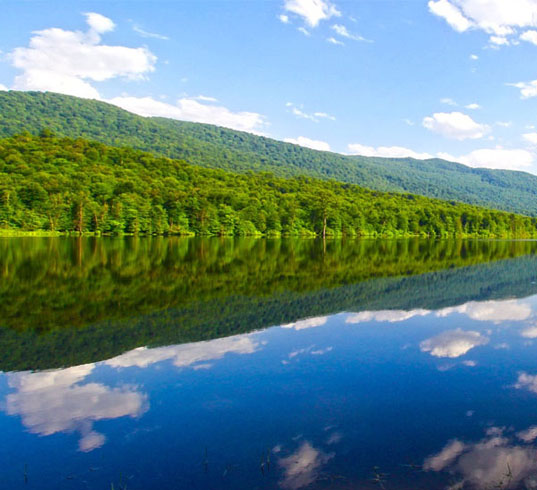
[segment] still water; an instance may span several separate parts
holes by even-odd
[[[0,489],[51,489],[442,489],[537,488],[537,241],[350,241],[215,239],[59,239],[0,239]]]

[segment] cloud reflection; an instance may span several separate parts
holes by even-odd
[[[237,335],[214,340],[149,349],[145,347],[140,347],[105,362],[106,365],[118,368],[134,367],[145,368],[152,364],[168,360],[173,360],[173,364],[178,367],[192,367],[196,369],[206,369],[211,367],[207,361],[211,361],[223,358],[227,354],[233,353],[238,354],[253,354],[260,345],[252,339],[252,335]]]
[[[324,316],[320,317],[314,317],[287,324],[281,326],[281,328],[300,330],[317,327],[325,325],[328,320],[328,316]]]
[[[420,348],[422,352],[429,352],[433,357],[452,358],[460,357],[476,346],[485,345],[489,342],[488,338],[475,331],[464,331],[459,329],[444,332],[434,337],[425,340],[420,343]]]
[[[328,461],[334,457],[333,453],[327,454],[320,450],[313,447],[309,442],[305,441],[296,451],[287,457],[279,459],[278,464],[283,469],[284,475],[283,479],[279,483],[281,488],[294,490],[308,486],[317,480],[320,470]]]
[[[495,431],[489,431],[489,435],[479,442],[468,444],[456,439],[451,441],[438,453],[427,458],[424,463],[423,468],[427,471],[448,471],[461,475],[462,479],[459,488],[468,486],[479,489],[490,488],[516,488],[523,482],[528,483],[529,479],[535,476],[537,471],[537,451],[533,446],[517,445],[503,435],[503,430],[499,429]],[[535,488],[526,486],[523,488]]]
[[[6,399],[6,411],[9,415],[21,416],[22,422],[32,434],[49,435],[61,432],[71,432],[76,431],[80,433],[79,450],[88,452],[101,446],[106,442],[105,436],[93,430],[93,423],[98,420],[113,419],[126,416],[138,417],[148,409],[147,396],[140,393],[133,387],[111,388],[99,383],[90,383],[82,384],[83,380],[94,370],[94,363],[65,369],[40,372],[21,372],[7,375],[9,386],[17,391],[8,395]]]
[[[429,310],[420,309],[410,310],[411,311],[399,310],[389,310],[369,311],[365,311],[358,313],[353,313],[346,318],[345,322],[351,324],[356,324],[366,322],[385,322],[392,323],[405,321],[414,317],[427,315],[431,313]]]
[[[522,321],[527,319],[531,316],[532,312],[531,306],[527,303],[523,303],[517,300],[506,300],[502,301],[469,302],[459,306],[446,308],[436,312],[437,317],[445,317],[455,313],[463,314],[474,320],[481,321],[489,321],[495,323],[500,323],[506,321]]]

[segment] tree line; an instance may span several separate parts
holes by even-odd
[[[537,235],[537,218],[482,208],[453,201],[444,201],[408,194],[372,191],[355,185],[306,177],[282,178],[266,172],[241,174],[206,168],[128,148],[118,148],[83,139],[59,138],[46,128],[38,136],[24,133],[0,140],[0,229],[29,231],[44,230],[63,233],[188,235],[215,236],[264,236],[437,237],[533,237]]]

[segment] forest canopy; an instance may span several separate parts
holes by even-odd
[[[0,140],[0,229],[9,230],[68,232],[103,234],[133,234],[309,236],[349,236],[382,237],[424,236],[433,237],[465,236],[488,237],[537,237],[537,219],[450,201],[443,201],[414,195],[371,191],[355,185],[306,177],[283,178],[267,173],[251,173],[239,174],[217,169],[210,169],[128,148],[111,147],[94,141],[56,137],[50,130],[44,130],[37,136],[25,133]]]

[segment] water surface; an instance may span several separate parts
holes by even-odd
[[[148,239],[8,239],[0,241],[0,431],[0,470],[5,488],[66,489],[174,489],[537,488],[537,243],[521,241],[422,241],[208,240]]]

